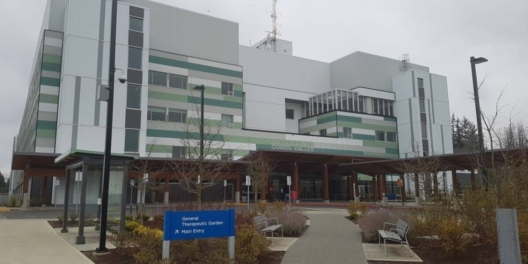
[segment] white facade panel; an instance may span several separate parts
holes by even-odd
[[[86,77],[96,79],[97,74],[98,41],[95,39],[88,39],[70,35],[65,35],[65,46],[63,52],[63,68],[62,72],[63,76],[68,75]]]
[[[79,111],[78,124],[83,125],[87,125],[92,126],[94,123],[95,106],[96,94],[96,79],[81,78],[79,107]]]
[[[292,109],[294,113],[294,118],[292,119],[285,119],[286,121],[285,125],[286,129],[285,132],[295,133],[299,133],[299,119],[301,119],[303,110],[302,104],[289,102],[285,102],[285,109]]]
[[[395,99],[395,94],[396,93],[383,91],[370,89],[364,88],[354,88],[356,89],[352,89],[352,91],[356,92],[360,95],[363,96],[376,98],[390,100],[394,101]]]
[[[432,83],[433,99],[436,101],[449,102],[448,88],[447,85],[447,77],[438,75],[432,74],[430,76]]]
[[[446,125],[450,125],[450,116],[449,103],[445,102],[437,101],[433,101],[434,106],[434,110],[435,120],[434,120],[436,124]]]
[[[100,6],[100,2],[80,0],[69,0],[68,8],[67,31],[65,34],[69,34],[77,36],[84,38],[93,39],[98,39],[99,33],[99,28]],[[107,9],[107,10],[111,10],[111,7]]]

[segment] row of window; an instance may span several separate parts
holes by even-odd
[[[187,148],[182,146],[173,146],[172,149],[172,158],[187,158]],[[222,149],[220,155],[220,159],[223,160],[232,160],[234,159],[233,150],[227,149]]]
[[[147,120],[158,121],[185,123],[187,122],[187,110],[158,107],[149,106],[147,113]],[[222,114],[220,124],[223,127],[228,127],[232,128],[234,123],[234,116],[232,115]]]
[[[188,83],[188,77],[179,75],[160,72],[154,71],[149,71],[148,76],[148,84],[168,87],[182,89],[187,89]],[[234,91],[233,84],[229,83],[221,82],[221,91],[223,95],[227,95],[234,96]]]
[[[376,131],[375,134],[375,139],[376,141],[397,142],[397,136],[396,132],[395,132]],[[343,127],[343,137],[346,138],[353,138],[352,128],[348,127]],[[322,136],[327,136],[327,131],[326,129],[322,129],[320,130],[319,131],[319,135]]]

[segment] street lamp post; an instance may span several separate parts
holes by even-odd
[[[203,155],[204,149],[204,93],[205,89],[204,85],[200,85],[202,86],[196,86],[192,89],[200,92],[201,96],[201,100],[200,121],[200,158],[199,156],[201,166],[199,167],[203,167],[204,157],[204,153]],[[201,188],[203,183],[200,181],[198,183],[200,187],[200,199],[203,199],[202,194],[202,188]],[[200,171],[200,175],[204,174],[202,173],[204,172]]]
[[[113,122],[113,103],[114,95],[115,61],[116,37],[116,31],[117,9],[118,0],[112,0],[111,26],[110,45],[109,71],[108,86],[109,92],[107,104],[106,136],[105,141],[104,163],[103,168],[103,182],[102,191],[101,214],[100,236],[99,245],[95,252],[102,253],[108,252],[106,245],[107,218],[108,210],[109,183],[109,179],[111,160],[112,126]]]
[[[480,154],[482,159],[484,159],[484,144],[482,127],[481,116],[481,111],[480,106],[478,86],[475,65],[483,63],[488,61],[487,59],[482,57],[476,58],[472,56],[470,59],[472,74],[473,85],[475,105],[476,111],[477,126],[478,130],[479,148]],[[484,183],[487,188],[488,185],[487,180],[487,171],[483,169],[484,179],[485,177]]]

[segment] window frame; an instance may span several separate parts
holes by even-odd
[[[393,143],[397,142],[397,133],[395,132],[386,132],[386,141],[389,142],[395,142]],[[392,135],[393,136],[393,140],[389,140],[389,135]]]
[[[133,16],[129,16],[129,30],[132,31],[143,33],[144,27],[144,19],[139,17]],[[138,20],[141,21],[141,30],[133,29],[131,27],[132,23],[132,19]]]
[[[167,86],[170,88],[180,89],[187,90],[188,82],[188,77],[186,76],[174,74],[168,73],[167,76]],[[181,83],[181,87],[177,87],[171,86],[171,77],[175,77],[180,78]]]
[[[187,110],[171,108],[168,108],[167,113],[167,119],[166,117],[167,122],[182,123],[187,123],[187,118],[188,112]],[[180,118],[180,121],[175,121],[171,120],[171,112],[172,110],[172,113],[179,114]]]
[[[320,130],[319,131],[319,136],[325,136],[326,138],[327,134],[327,129],[322,129]]]
[[[152,106],[148,106],[147,109],[147,120],[150,121],[161,121],[166,122],[167,120],[167,108],[161,107]],[[164,109],[164,120],[152,119],[152,113],[160,113],[162,112],[151,111],[151,107],[152,108]]]
[[[351,127],[343,127],[343,136],[344,138],[348,138],[352,139],[353,138],[352,129]]]
[[[385,131],[375,131],[375,139],[376,139],[375,141],[385,142],[386,140]],[[381,134],[382,138],[380,139],[379,135],[380,136]]]
[[[221,114],[221,121],[220,123],[221,127],[226,127],[230,128],[234,127],[234,115],[225,114]],[[227,118],[227,121],[224,121],[225,118]],[[232,124],[231,126],[228,124]],[[230,121],[232,122],[229,122]]]
[[[148,75],[148,84],[150,85],[154,85],[168,87],[168,73],[167,73],[156,71],[149,70]],[[156,84],[152,81],[154,81],[154,74],[164,74],[165,76],[164,81],[165,79],[165,83],[164,85],[158,84]]]
[[[289,120],[293,120],[295,119],[294,114],[294,109],[286,109],[286,119]]]
[[[142,70],[143,58],[143,49],[141,48],[130,46],[129,45],[128,56],[128,69]],[[139,68],[133,67],[136,65],[132,65],[131,67],[131,56],[134,55],[138,55],[135,53],[130,51],[133,51],[131,50],[139,51]]]
[[[234,96],[234,87],[233,83],[222,82],[221,85],[221,91],[222,95],[233,96]],[[227,85],[225,90],[226,92],[225,94],[224,91],[224,85]]]

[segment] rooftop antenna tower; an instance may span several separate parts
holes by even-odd
[[[272,30],[270,33],[268,30],[268,34],[266,43],[266,47],[269,51],[272,47],[274,52],[275,50],[276,52],[276,47],[277,35],[280,35],[277,28],[277,14],[276,10],[277,0],[272,0],[272,9],[271,13],[272,23]]]
[[[400,71],[405,72],[410,68],[410,64],[409,66],[410,60],[410,55],[407,53],[400,55],[400,59],[402,63],[401,68],[400,66]]]

